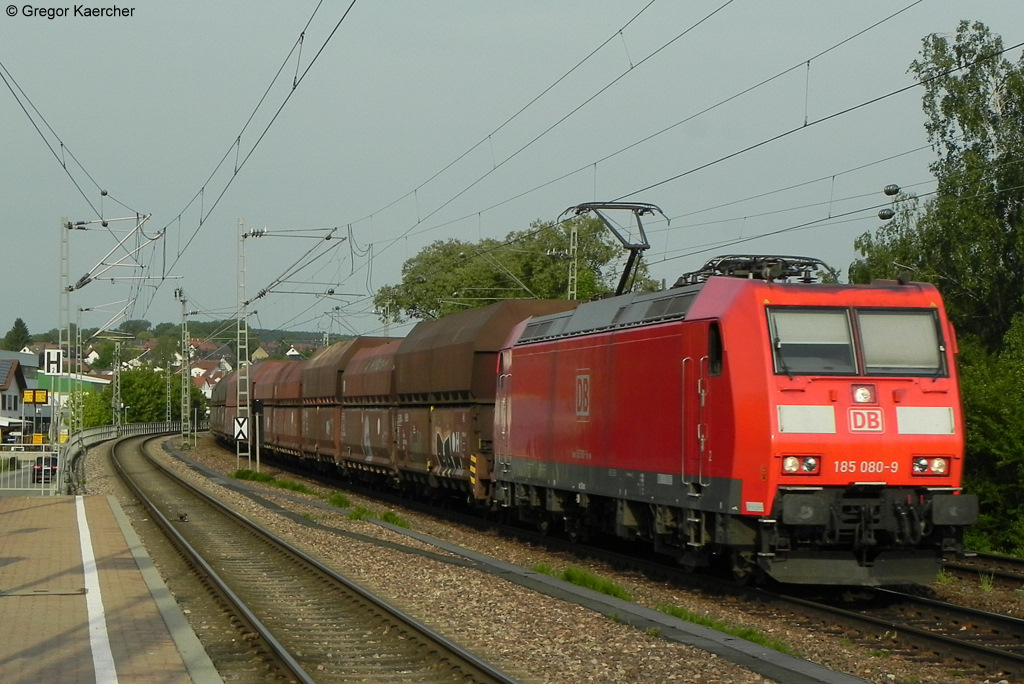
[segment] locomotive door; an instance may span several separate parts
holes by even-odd
[[[510,400],[512,375],[510,371],[511,350],[506,350],[499,353],[496,401],[496,412],[495,421],[497,429],[495,455],[495,469],[502,465],[501,472],[508,472],[508,464],[511,451],[510,436],[511,409]]]
[[[709,440],[708,398],[709,378],[712,373],[712,359],[709,353],[709,340],[717,335],[717,323],[702,322],[686,323],[686,331],[683,336],[684,356],[682,363],[682,407],[681,414],[682,446],[682,482],[689,486],[689,495],[698,496],[702,487],[710,483],[709,470],[711,455]]]

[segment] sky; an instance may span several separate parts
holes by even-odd
[[[157,323],[231,318],[246,300],[250,326],[347,334],[402,334],[408,326],[381,326],[369,300],[375,290],[401,281],[401,265],[435,240],[500,238],[588,201],[655,203],[665,215],[644,219],[651,247],[644,255],[652,276],[669,283],[719,254],[796,254],[816,257],[846,273],[859,235],[877,229],[887,183],[924,195],[934,189],[919,88],[908,70],[929,33],[954,34],[960,20],[982,21],[1010,47],[1024,41],[1024,6],[1017,0],[962,3],[946,0],[833,2],[728,0],[499,0],[179,1],[127,0],[114,16],[78,16],[75,4],[8,5],[0,21],[0,188],[0,336],[20,317],[34,335],[57,327],[63,317],[90,329],[124,317]],[[633,230],[630,216],[622,213],[622,230]],[[62,229],[65,218],[84,229]]]

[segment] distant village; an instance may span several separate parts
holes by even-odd
[[[28,344],[17,351],[0,349],[0,442],[13,442],[23,433],[48,431],[54,398],[49,395],[57,389],[54,379],[60,375],[54,367],[47,368],[47,359],[57,358],[52,354],[59,346],[51,341]],[[189,366],[192,383],[208,400],[212,395],[213,389],[238,363],[233,346],[208,340],[193,339],[189,351]],[[100,391],[111,382],[113,371],[109,368],[94,368],[101,356],[100,345],[85,346],[80,361],[73,352],[71,358],[62,358],[62,372],[80,381],[85,392]],[[285,343],[261,342],[249,356],[252,362],[270,358],[301,359],[312,355],[321,345],[305,342]],[[144,341],[125,341],[121,355],[121,369],[135,369],[149,366],[163,368],[162,364],[150,362],[156,355],[152,352],[161,340],[155,338]],[[182,354],[174,351],[173,359],[165,363],[172,370],[178,371],[183,365]]]

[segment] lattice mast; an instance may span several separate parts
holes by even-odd
[[[236,329],[236,342],[238,369],[237,376],[237,416],[238,424],[235,429],[251,430],[251,413],[249,383],[249,364],[247,311],[248,305],[246,298],[246,276],[244,246],[247,235],[244,231],[244,220],[238,219],[239,236],[238,251],[238,315]],[[240,467],[243,455],[251,469],[251,455],[250,442],[248,438],[243,439],[236,435],[236,469]]]
[[[113,370],[111,386],[112,390],[111,404],[113,417],[113,425],[115,429],[115,433],[120,436],[122,433],[122,414],[121,379],[121,342],[115,339],[114,343],[113,360],[112,364]]]
[[[189,439],[192,433],[191,416],[191,394],[190,390],[191,378],[191,341],[188,329],[187,299],[182,288],[177,288],[174,293],[182,308],[181,343],[182,362],[181,369],[181,388],[180,395],[182,448],[187,449],[189,445]]]

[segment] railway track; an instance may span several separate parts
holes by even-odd
[[[628,557],[614,552],[585,547],[581,551],[588,557],[601,559],[615,566],[632,570],[675,583],[721,594],[743,597],[747,600],[787,607],[798,614],[819,621],[822,626],[844,628],[863,635],[865,643],[882,651],[899,652],[916,661],[942,664],[954,671],[990,677],[994,674],[1024,676],[1024,619],[953,604],[913,594],[878,588],[860,588],[855,594],[871,596],[868,600],[810,599],[793,595],[804,592],[802,588],[779,591],[743,586],[707,575],[698,575],[667,567],[662,562]],[[555,544],[560,550],[572,552],[573,544]],[[822,596],[842,596],[847,593],[826,590]],[[1017,575],[1018,587],[1024,576]]]
[[[987,553],[975,552],[963,557],[945,561],[943,565],[944,571],[966,579],[977,581],[988,582],[1014,588],[1021,588],[1024,584],[1024,559]]]
[[[302,682],[448,682],[492,684],[514,684],[515,680],[309,557],[173,475],[144,453],[142,438],[118,443],[112,453],[116,469],[181,551],[216,590],[237,621],[244,625],[244,639],[265,655],[270,676]]]
[[[809,600],[789,595],[770,593],[768,601],[788,603],[804,615],[818,618],[824,624],[837,626],[859,632],[878,646],[880,650],[899,652],[915,660],[944,663],[952,669],[968,675],[983,673],[988,678],[995,674],[1019,676],[1024,673],[1024,620],[1004,615],[987,612],[888,589],[869,589],[870,599],[845,606],[841,600]]]
[[[693,574],[654,558],[646,558],[580,543],[556,535],[552,536],[515,528],[502,527],[452,510],[444,510],[443,518],[470,527],[500,529],[503,534],[536,546],[606,562],[615,567],[642,573],[647,576],[715,593],[744,597],[748,600],[789,607],[797,621],[803,616],[829,628],[838,627],[864,635],[864,642],[880,651],[899,652],[916,661],[942,664],[953,671],[990,676],[997,673],[1024,675],[1024,620],[946,603],[911,594],[881,589],[858,588],[857,595],[870,595],[870,599],[844,603],[841,599],[808,600],[788,592],[746,587],[706,574]],[[422,513],[438,516],[438,509],[382,493],[359,489],[365,495]],[[993,561],[1001,562],[1006,575],[1024,584],[1024,561],[993,556]],[[977,553],[978,562],[970,566],[969,572],[1000,572],[988,564],[980,565],[988,557]],[[834,596],[833,592],[825,590],[822,596]],[[1015,566],[1021,574],[1013,575],[1011,571]]]

